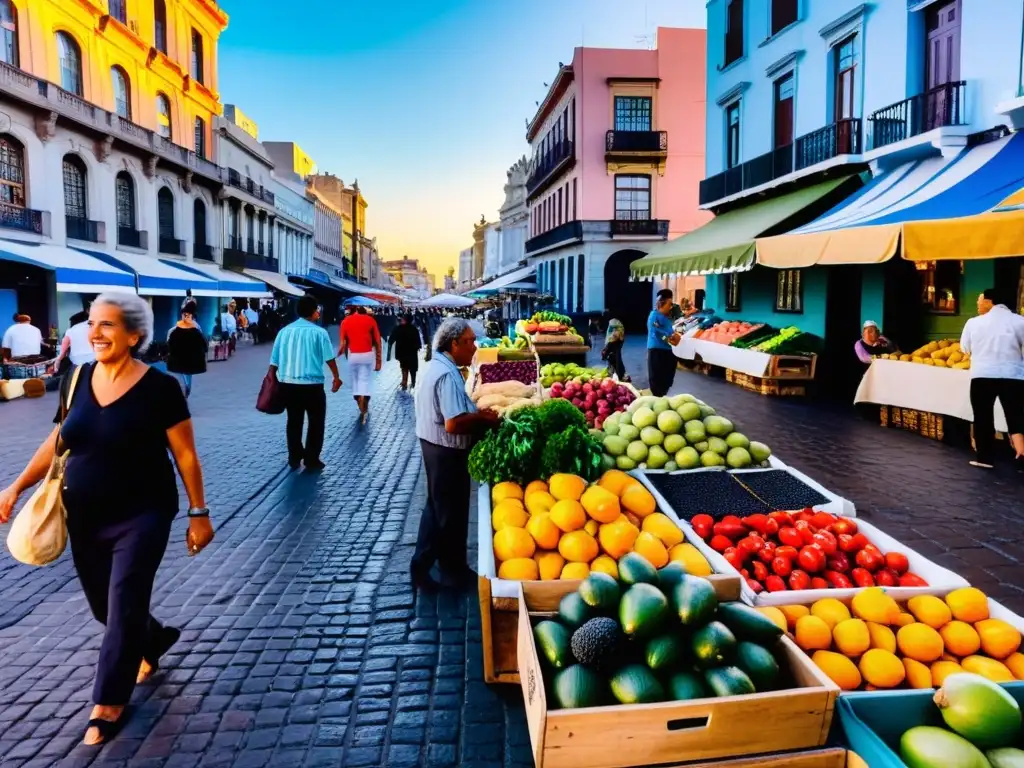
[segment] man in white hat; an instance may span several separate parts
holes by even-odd
[[[890,354],[897,351],[896,345],[882,335],[876,321],[869,320],[864,323],[862,330],[862,337],[855,344],[855,354],[862,363],[869,365],[873,357],[883,354]]]

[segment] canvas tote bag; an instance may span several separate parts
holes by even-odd
[[[68,453],[60,436],[60,429],[70,407],[81,369],[80,365],[74,369],[66,400],[62,405],[61,418],[56,440],[54,457],[44,479],[14,519],[7,537],[7,547],[14,558],[24,564],[38,566],[46,565],[56,560],[65,549],[67,538],[66,515],[61,496]]]

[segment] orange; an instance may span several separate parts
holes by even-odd
[[[1009,668],[998,660],[976,655],[972,655],[963,659],[961,665],[964,671],[981,675],[996,683],[1013,682],[1015,678]]]
[[[785,633],[788,629],[788,623],[785,615],[778,607],[768,606],[755,608],[770,619]]]
[[[596,557],[590,564],[590,571],[596,573],[605,573],[618,581],[618,570],[617,563],[613,558],[606,554]]]
[[[899,627],[906,626],[915,622],[915,620],[912,614],[902,612],[897,615],[892,623],[893,626]]]
[[[517,580],[537,580],[539,576],[538,564],[531,558],[515,558],[501,563],[498,572],[498,577],[502,579]]]
[[[824,650],[817,650],[812,656],[813,663],[821,669],[842,691],[853,691],[858,689],[862,683],[862,677],[856,665],[844,655]]]
[[[620,516],[621,511],[619,498],[609,491],[595,484],[587,489],[583,494],[580,500],[583,508],[590,517],[601,523],[611,523]]]
[[[945,602],[937,597],[930,595],[912,597],[907,604],[907,608],[917,620],[935,629],[939,629],[950,621],[952,617],[951,610]]]
[[[556,502],[556,499],[547,492],[543,491],[538,491],[531,494],[526,498],[524,503],[528,512],[532,515],[549,512]]]
[[[558,579],[565,563],[564,558],[556,551],[537,551],[534,556],[534,560],[537,564],[539,572],[539,578],[542,580],[554,580]]]
[[[598,556],[598,545],[595,539],[584,531],[580,530],[564,534],[558,543],[558,552],[568,561],[574,563],[589,563]]]
[[[981,640],[977,631],[970,624],[957,620],[949,622],[939,630],[946,650],[955,655],[961,657],[972,655],[981,647]]]
[[[600,524],[596,521],[591,519],[586,522],[584,526],[584,530],[590,535],[596,538],[600,527]]]
[[[589,566],[585,563],[570,562],[565,565],[560,576],[561,580],[574,580],[587,578],[590,572]]]
[[[1024,654],[1017,652],[1011,654],[1003,660],[1004,665],[1010,670],[1016,679],[1020,680],[1024,680]]]
[[[695,546],[689,543],[681,543],[672,547],[669,552],[670,561],[680,561],[689,575],[704,577],[710,576],[713,572],[708,561]]]
[[[598,539],[604,552],[617,560],[632,550],[634,543],[639,535],[640,531],[621,515],[613,522],[601,525],[598,534]]]
[[[668,552],[662,542],[655,536],[648,532],[640,532],[633,545],[633,551],[647,559],[654,567],[659,569],[668,564],[669,560]]]
[[[888,689],[896,687],[905,679],[906,671],[900,659],[893,654],[880,649],[868,649],[861,658],[858,667],[865,680],[872,685],[880,689]]]
[[[491,494],[492,504],[497,504],[508,498],[523,499],[524,495],[523,489],[517,484],[510,481],[498,483],[492,487]]]
[[[1005,621],[990,618],[975,623],[974,628],[980,637],[981,647],[986,655],[995,659],[1003,659],[1017,651],[1021,644],[1021,635],[1019,631]]]
[[[892,629],[886,626],[872,622],[868,622],[867,625],[871,640],[871,647],[885,650],[891,653],[895,653],[897,647],[896,636]]]
[[[560,529],[566,533],[582,529],[587,521],[586,514],[583,507],[578,501],[570,500],[562,500],[555,503],[550,510],[551,521]]]
[[[587,487],[586,481],[582,478],[578,476],[570,474],[559,473],[553,475],[548,479],[549,493],[557,500],[568,500],[579,501]]]
[[[925,624],[918,622],[900,628],[897,633],[897,642],[900,652],[905,656],[920,662],[929,663],[936,661],[942,656],[944,649],[944,643],[942,638],[936,630]]]
[[[946,596],[945,600],[951,611],[952,615],[955,619],[969,623],[974,623],[989,618],[988,598],[981,590],[971,587],[965,587],[951,592]]]
[[[813,603],[810,610],[811,614],[823,620],[828,626],[830,630],[834,629],[836,625],[843,621],[850,619],[851,615],[849,609],[841,602],[834,598],[824,598]]]
[[[496,558],[502,562],[514,559],[532,557],[536,549],[535,541],[526,530],[521,528],[504,528],[494,535],[493,543]]]
[[[530,518],[526,525],[526,529],[540,548],[546,550],[553,550],[557,548],[562,532],[547,513],[541,513]]]
[[[899,605],[880,587],[870,587],[858,593],[851,599],[851,606],[853,615],[864,620],[886,625],[895,623],[900,613]]]
[[[808,615],[798,619],[796,623],[795,637],[798,646],[805,651],[822,650],[827,650],[831,649],[832,639],[831,632],[827,623],[818,616]]]
[[[520,528],[525,527],[529,516],[519,500],[507,499],[497,504],[492,511],[492,527],[496,531],[506,527],[513,527]]]
[[[621,502],[623,508],[642,518],[655,512],[657,506],[654,496],[642,485],[638,482],[625,488],[622,494]]]
[[[795,631],[796,622],[803,616],[810,615],[810,609],[804,605],[792,605],[788,606],[780,606],[779,609],[784,615],[787,621],[789,631]]]
[[[667,547],[672,547],[682,542],[684,538],[683,532],[672,520],[662,513],[653,513],[642,519],[641,531],[653,534]]]
[[[632,484],[638,483],[637,480],[621,470],[613,469],[606,471],[602,476],[598,482],[601,487],[609,491],[618,497],[621,497],[624,490]]]
[[[548,484],[541,480],[534,480],[527,485],[524,492],[524,499],[533,493],[540,492],[548,493],[549,489]]]
[[[863,620],[851,618],[840,622],[833,628],[833,638],[837,649],[844,654],[851,657],[859,656],[871,647],[871,639],[867,624]]]
[[[902,662],[904,666],[906,681],[911,688],[920,689],[933,688],[931,669],[926,665],[909,658],[903,658]]]
[[[942,686],[945,680],[949,675],[962,672],[961,666],[957,662],[951,661],[941,660],[931,664],[932,687],[938,688]]]

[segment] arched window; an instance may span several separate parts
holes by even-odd
[[[207,157],[206,150],[206,126],[205,122],[202,118],[197,116],[194,123],[194,142],[195,154],[204,159]]]
[[[136,229],[136,209],[134,183],[129,173],[122,171],[116,175],[116,202],[117,224],[120,229]]]
[[[174,214],[174,200],[173,195],[170,189],[166,187],[162,187],[158,193],[158,219],[159,235],[161,239],[172,239],[175,237]]]
[[[20,67],[18,36],[18,26],[17,11],[10,0],[0,0],[0,61],[16,67]]]
[[[114,66],[111,70],[111,74],[113,89],[115,110],[116,114],[128,120],[132,119],[131,106],[131,100],[130,81],[125,71],[120,66]]]
[[[198,246],[207,244],[206,204],[201,200],[197,198],[194,202],[194,214],[193,219],[194,227],[193,240],[194,244]]]
[[[165,0],[154,0],[154,39],[155,47],[164,54],[168,53],[166,10]]]
[[[7,205],[19,207],[24,207],[26,203],[25,196],[24,147],[17,140],[8,135],[0,135],[0,205]]]
[[[170,102],[167,96],[162,93],[158,93],[156,99],[158,132],[161,136],[169,139],[173,138],[172,131],[172,122]]]
[[[58,32],[56,36],[60,68],[61,85],[63,89],[80,97],[84,96],[82,76],[82,60],[80,46],[68,33]]]
[[[67,217],[77,219],[88,219],[87,190],[87,172],[83,161],[76,155],[70,154],[63,157],[63,177],[65,212]]]

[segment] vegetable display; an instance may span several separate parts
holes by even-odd
[[[608,377],[598,382],[593,380],[578,384],[574,381],[564,385],[558,382],[552,383],[549,393],[552,398],[559,398],[570,402],[584,413],[588,425],[601,430],[606,420],[613,412],[621,412],[637,398],[632,389]]]
[[[969,370],[971,365],[971,355],[963,352],[958,341],[952,340],[943,340],[935,342],[931,342],[908,354],[891,353],[879,355],[881,359],[895,360],[938,367],[951,368],[961,370]]]
[[[529,359],[520,361],[502,360],[492,363],[481,363],[478,368],[480,382],[486,384],[513,380],[528,384],[535,384],[538,380],[538,365],[536,359]]]
[[[539,405],[541,402],[537,384],[525,384],[517,380],[507,380],[505,381],[481,384],[475,388],[471,395],[471,399],[479,409],[491,409],[503,416],[511,413],[523,407]]]
[[[814,354],[820,346],[820,339],[810,334],[804,333],[797,327],[788,327],[780,330],[777,334],[759,342],[752,348],[758,351],[776,355],[783,355],[787,354],[798,355]]]

